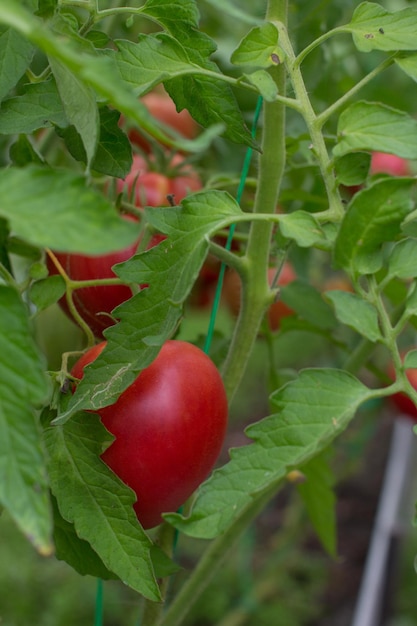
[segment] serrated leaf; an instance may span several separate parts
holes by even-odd
[[[340,157],[350,152],[361,151],[378,151],[395,154],[406,159],[417,159],[417,121],[406,113],[383,104],[361,101],[353,104],[343,111],[339,117],[337,133],[339,141],[333,150],[334,157]]]
[[[4,134],[31,133],[40,128],[48,127],[54,124],[61,127],[67,127],[68,123],[54,80],[50,80],[32,84],[25,86],[23,93],[3,101],[0,111],[0,133]]]
[[[347,186],[354,186],[362,184],[366,179],[369,171],[371,156],[369,153],[353,152],[355,153],[348,153],[341,157],[335,160],[335,169],[338,183]]]
[[[350,204],[343,220],[336,240],[334,255],[336,265],[354,272],[365,273],[361,270],[366,268],[370,261],[366,258],[379,253],[382,244],[389,241],[393,241],[401,231],[401,223],[413,207],[412,191],[415,181],[409,178],[390,178],[378,180],[368,188],[357,193]]]
[[[95,94],[92,88],[83,81],[72,71],[65,65],[52,56],[49,60],[66,116],[70,124],[74,125],[82,140],[87,157],[87,166],[90,167],[95,155],[99,136],[99,116],[97,103]]]
[[[417,50],[417,43],[415,35],[417,30],[417,12],[412,7],[393,12],[388,11],[378,4],[369,2],[363,2],[355,9],[351,22],[342,29],[352,33],[354,42],[359,51],[366,52],[373,50],[389,51],[404,50]]]
[[[244,516],[252,508],[272,497],[287,474],[292,468],[300,469],[326,447],[349,423],[359,406],[373,394],[361,382],[346,372],[334,369],[310,369],[302,371],[297,379],[287,384],[272,396],[273,405],[277,409],[276,413],[249,427],[246,432],[255,443],[231,450],[231,461],[215,472],[199,489],[190,517],[186,518],[176,514],[165,515],[166,519],[184,533],[195,537],[212,538],[223,532],[233,521]]]
[[[53,248],[58,251],[77,252],[89,254],[101,254],[124,248],[133,243],[138,238],[139,224],[120,218],[113,206],[106,198],[87,185],[85,178],[69,171],[61,170],[54,170],[44,167],[29,166],[23,169],[11,167],[0,171],[0,215],[8,219],[14,234],[36,246]]]
[[[270,74],[264,70],[258,70],[248,74],[244,74],[245,79],[250,83],[256,87],[261,95],[265,101],[270,102],[274,102],[278,93],[278,89],[277,85]]]
[[[76,533],[74,525],[65,520],[60,513],[55,498],[52,497],[54,520],[54,533],[55,555],[57,559],[64,561],[72,567],[75,571],[84,576],[89,575],[105,580],[118,578],[115,574],[107,569],[98,555],[87,541],[80,539]]]
[[[326,291],[326,298],[331,301],[334,307],[337,318],[344,324],[352,328],[360,334],[373,342],[380,341],[382,337],[379,327],[377,310],[370,303],[365,301],[359,295],[339,290]]]
[[[129,139],[119,126],[118,121],[120,117],[119,112],[103,107],[99,110],[100,116],[100,129],[99,140],[94,158],[91,164],[91,169],[97,172],[119,178],[124,178],[130,171],[132,164],[132,148]],[[87,163],[87,156],[81,138],[73,126],[58,132],[59,135],[64,138],[68,149],[72,156],[79,161]]]
[[[0,505],[6,508],[20,529],[41,553],[49,555],[52,551],[52,522],[50,509],[44,453],[41,443],[40,427],[34,409],[46,400],[48,392],[48,385],[44,372],[45,366],[35,344],[29,325],[27,311],[18,294],[14,289],[5,285],[0,285]]]
[[[320,225],[312,214],[300,210],[280,216],[279,222],[281,231],[284,236],[295,241],[301,247],[310,247],[326,239],[325,235]]]
[[[259,26],[252,28],[248,34],[242,39],[238,46],[233,52],[231,56],[231,60],[232,64],[251,68],[261,68],[266,69],[270,67],[284,62],[285,55],[278,44],[279,33],[275,25],[270,22],[267,22]]]
[[[0,76],[0,101],[5,97],[16,84],[24,73],[29,65],[33,56],[34,48],[30,42],[23,36],[13,29],[9,28],[0,27],[0,65],[1,69]]]
[[[280,297],[284,303],[300,316],[317,328],[328,330],[335,327],[336,321],[332,309],[323,299],[321,293],[308,283],[298,279],[280,288]]]
[[[399,242],[394,246],[389,257],[389,274],[394,277],[397,277],[401,279],[417,278],[417,241],[414,239],[407,239]]]
[[[99,458],[111,437],[96,414],[77,413],[73,418],[63,426],[48,427],[45,431],[44,436],[49,455],[48,467],[52,491],[55,495],[60,513],[65,520],[73,525],[78,536],[88,542],[101,559],[106,567],[132,588],[154,601],[159,600],[159,591],[155,578],[150,555],[151,541],[138,523],[133,507],[135,496]]]
[[[336,514],[336,496],[334,490],[335,476],[329,465],[328,458],[328,451],[326,450],[304,465],[302,472],[306,480],[297,485],[297,489],[301,496],[306,507],[309,518],[323,546],[332,557],[336,557],[336,527],[337,523]]]
[[[245,216],[234,199],[227,192],[213,191],[203,191],[186,197],[179,207],[146,208],[146,214],[151,225],[159,231],[166,233],[168,237],[158,245],[134,257],[128,262],[114,266],[114,271],[126,282],[150,285],[115,310],[119,323],[105,331],[108,344],[95,361],[87,367],[67,410],[58,417],[56,423],[67,420],[72,412],[81,408],[97,408],[113,403],[123,390],[131,384],[141,370],[155,358],[162,344],[174,334],[182,315],[184,303],[197,277],[208,250],[208,237],[216,231]]]
[[[222,82],[217,67],[210,61],[205,62],[198,54],[196,60],[190,57],[186,48],[173,37],[165,33],[159,33],[155,35],[141,35],[137,43],[117,39],[118,52],[114,58],[123,79],[138,96],[163,81],[168,92],[180,110],[186,107],[194,119],[204,127],[214,124],[225,123],[224,135],[233,141],[255,144],[244,124],[243,119],[229,85]],[[216,73],[220,77],[216,81]]]

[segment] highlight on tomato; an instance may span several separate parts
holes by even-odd
[[[97,411],[104,425],[115,439],[100,457],[117,476],[135,492],[137,499],[134,508],[139,521],[146,530],[162,523],[162,513],[177,511],[206,478],[216,463],[225,438],[228,414],[228,401],[221,376],[213,362],[201,349],[190,343],[178,340],[168,340],[163,345],[156,358],[119,397],[115,403]],[[86,366],[97,358],[107,343],[101,342],[84,353],[71,370],[72,376],[81,380]]]

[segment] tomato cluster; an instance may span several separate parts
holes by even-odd
[[[148,206],[168,206],[172,203],[178,203],[189,193],[201,189],[202,183],[196,171],[188,164],[183,164],[183,157],[176,154],[170,161],[170,171],[175,175],[171,176],[151,169],[152,159],[147,159],[135,153],[132,167],[125,179],[116,181],[117,191],[132,199],[137,208]],[[73,303],[78,313],[97,337],[102,337],[104,330],[116,322],[111,313],[114,309],[132,296],[132,290],[126,285],[97,285],[77,288],[73,294]],[[101,279],[117,278],[112,269],[115,264],[126,261],[134,255],[140,242],[140,238],[133,245],[110,254],[94,256],[80,254],[56,253],[55,256],[70,279],[74,281],[91,281]],[[58,269],[51,258],[47,260],[50,275],[58,273]],[[158,244],[164,236],[156,234],[152,237],[148,248]],[[59,303],[62,309],[71,317],[66,298],[62,297]],[[126,220],[136,220],[131,216],[125,215]]]
[[[103,461],[136,493],[137,501],[134,506],[138,518],[144,528],[152,528],[160,523],[162,512],[176,511],[188,498],[209,473],[215,463],[223,444],[227,424],[228,406],[225,390],[220,374],[210,358],[201,350],[192,344],[183,341],[169,340],[162,347],[157,357],[120,396],[114,404],[98,411],[104,425],[116,439],[102,455]],[[85,366],[92,362],[107,345],[103,341],[86,352],[74,366],[71,374],[81,380]]]

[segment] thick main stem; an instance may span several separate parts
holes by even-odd
[[[271,222],[265,220],[252,222],[244,263],[244,270],[241,274],[242,286],[242,295],[240,313],[237,321],[228,355],[223,368],[224,383],[230,400],[232,400],[242,378],[257,336],[263,315],[274,297],[268,283],[267,270],[269,261],[272,226]],[[285,106],[279,102],[265,102],[263,113],[263,127],[258,182],[255,198],[254,213],[273,213],[276,209],[279,191],[285,165]],[[270,0],[265,20],[286,23],[287,15],[287,0]],[[279,95],[285,95],[285,69],[283,65],[278,65],[271,70],[271,74],[277,84]]]

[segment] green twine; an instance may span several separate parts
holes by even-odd
[[[225,263],[221,263],[215,295],[210,317],[209,324],[204,347],[204,352],[208,353],[211,345],[218,310],[226,267]],[[253,148],[249,147],[246,152],[239,184],[236,196],[237,203],[240,203],[245,186],[252,158]],[[97,583],[95,614],[94,626],[103,626],[103,581],[98,578]],[[260,96],[257,101],[251,133],[253,138],[255,137],[263,100]],[[230,251],[236,224],[232,224],[230,228],[227,240],[224,247]],[[175,545],[178,539],[177,532],[174,541]]]
[[[96,600],[94,626],[102,626],[103,622],[103,582],[101,579],[97,579]]]
[[[210,317],[209,324],[204,346],[204,352],[208,353],[213,339],[215,324],[219,307],[225,272],[226,268],[226,264],[222,262],[220,268],[216,290]],[[253,148],[249,147],[246,152],[239,184],[236,197],[237,202],[240,203],[245,186],[252,158]],[[253,122],[251,133],[252,137],[255,138],[259,118],[262,107],[263,99],[259,96],[256,107]],[[228,236],[225,248],[230,251],[236,224],[231,224]]]

